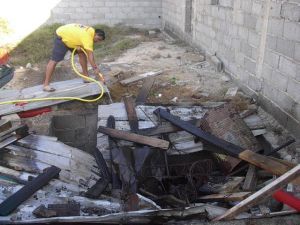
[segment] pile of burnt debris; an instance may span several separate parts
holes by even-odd
[[[82,222],[140,224],[164,224],[170,221],[183,221],[194,219],[203,221],[271,217],[293,214],[299,211],[299,200],[293,192],[299,183],[300,165],[279,158],[277,152],[291,145],[295,140],[288,136],[276,149],[267,141],[267,131],[254,108],[238,113],[230,103],[219,103],[197,106],[159,106],[138,104],[130,97],[126,97],[124,102],[98,106],[98,115],[97,147],[94,151],[94,156],[61,143],[56,138],[29,134],[26,125],[14,125],[4,120],[1,125],[0,144],[0,180],[1,184],[0,197],[0,220],[9,223],[72,222]]]

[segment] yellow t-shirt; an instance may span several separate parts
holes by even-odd
[[[87,26],[86,26],[79,24],[68,24],[60,27],[56,30],[56,34],[61,37],[63,42],[70,48],[75,48],[79,46],[82,47],[87,50],[92,51],[93,51],[93,46],[94,40],[93,42],[95,32],[94,28]]]

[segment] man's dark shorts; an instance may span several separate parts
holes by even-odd
[[[51,59],[56,62],[59,62],[63,60],[68,50],[72,51],[72,49],[68,48],[63,42],[61,38],[62,37],[56,36],[55,40],[54,41],[54,45],[52,53],[52,55]]]

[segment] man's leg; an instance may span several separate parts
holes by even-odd
[[[82,68],[82,73],[83,75],[88,77],[89,75],[88,76],[87,63],[87,58],[83,51],[78,51],[79,61],[80,64]]]
[[[46,74],[45,79],[43,87],[44,85],[44,87],[49,86],[50,81],[53,74],[56,66],[57,64],[58,63],[52,60],[49,60],[49,61],[46,68]]]
[[[57,63],[64,59],[64,57],[68,49],[59,37],[56,37],[54,43],[54,47],[53,47],[51,59],[49,61],[46,68],[45,80],[43,86],[43,90],[48,92],[55,91],[55,89],[49,86],[51,78],[53,74],[56,67]]]

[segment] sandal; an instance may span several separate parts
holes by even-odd
[[[91,83],[91,81],[84,79],[83,82],[86,83]]]
[[[43,89],[43,91],[48,92],[54,92],[56,89],[52,87],[48,86],[44,86]]]

